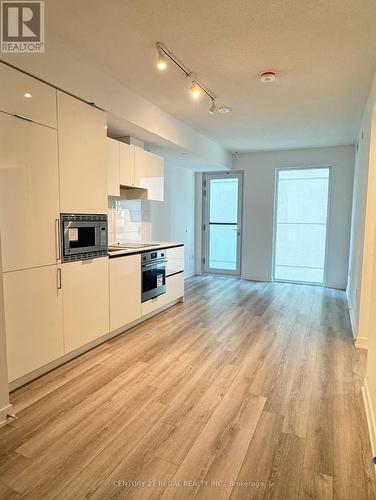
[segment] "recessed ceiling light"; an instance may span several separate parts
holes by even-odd
[[[270,83],[275,81],[276,77],[276,73],[273,71],[266,71],[260,74],[260,80],[264,83]]]
[[[224,114],[228,113],[232,110],[230,109],[232,108],[224,106],[219,108],[218,107],[218,112]]]
[[[32,98],[32,97],[31,93],[27,92],[25,94],[24,92],[24,97],[27,98]]]

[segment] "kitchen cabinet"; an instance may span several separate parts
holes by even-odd
[[[143,303],[142,304],[142,316],[149,314],[158,309],[166,305],[184,297],[184,274],[182,271],[181,273],[166,277],[166,293],[158,296]]]
[[[60,197],[61,213],[107,213],[108,198],[107,194],[106,135],[105,131],[106,123],[105,113],[77,99],[58,91],[57,99],[58,105],[59,168],[60,174]]]
[[[116,197],[120,196],[120,142],[110,138],[107,138],[106,142],[107,144],[107,164],[108,196]]]
[[[33,121],[56,129],[57,125],[56,102],[56,89],[3,63],[0,63],[0,79],[1,83],[0,102],[0,110],[13,115],[18,115]]]
[[[0,112],[0,228],[2,235],[2,249],[3,271],[10,271],[47,265],[56,263],[59,255],[58,240],[59,196],[57,131],[53,129]]]
[[[148,199],[151,200],[164,201],[164,161],[162,157],[135,146],[135,186],[139,188],[147,189],[148,193]]]
[[[61,290],[58,290],[58,267],[54,265],[7,273],[3,273],[4,298],[6,327],[9,381],[13,381],[31,372],[60,357],[64,354],[63,345],[63,318],[62,295]]]
[[[110,274],[110,332],[118,329],[127,324],[140,318],[141,316],[141,254],[114,258],[109,261]]]
[[[135,146],[120,142],[119,141],[120,149],[120,186],[127,186],[131,187],[135,186]]]
[[[109,280],[108,257],[98,259],[61,264],[62,271],[61,282],[63,294],[64,340],[66,353],[70,352],[108,333],[109,329]]]
[[[184,246],[177,247],[169,248],[166,250],[167,258],[167,275],[172,272],[184,271]]]

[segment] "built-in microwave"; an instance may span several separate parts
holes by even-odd
[[[61,214],[60,218],[61,230],[62,262],[90,259],[108,255],[107,220],[107,215],[103,214]]]

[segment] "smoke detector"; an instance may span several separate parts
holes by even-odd
[[[260,78],[261,82],[266,83],[270,83],[275,81],[276,77],[276,73],[273,71],[265,71],[260,74]]]
[[[231,110],[231,108],[227,106],[223,106],[218,108],[218,113],[225,114],[230,112]]]

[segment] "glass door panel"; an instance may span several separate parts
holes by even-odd
[[[242,182],[242,173],[222,173],[220,174],[209,174],[204,177],[204,214],[205,219],[204,228],[205,235],[204,264],[204,271],[223,274],[240,274],[240,268],[241,204]]]

